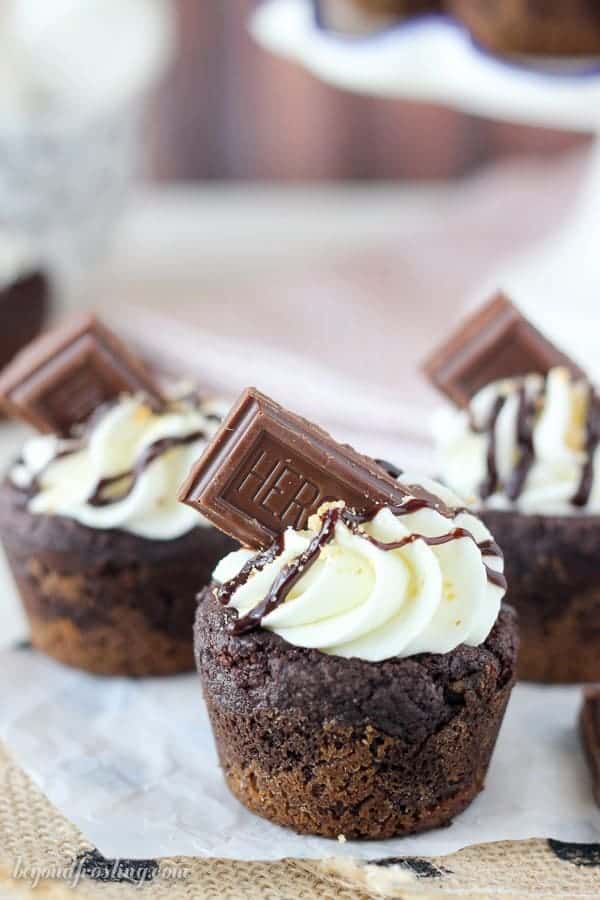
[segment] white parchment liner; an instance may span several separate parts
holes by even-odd
[[[250,814],[229,794],[219,769],[198,678],[194,675],[154,680],[104,679],[64,668],[31,650],[10,650],[0,656],[0,733],[17,759],[61,812],[68,816],[107,857],[194,855],[256,860],[296,857],[314,858],[345,855],[366,859],[391,856],[444,854],[474,843],[541,836],[583,842],[600,841],[600,814],[592,801],[592,788],[575,726],[581,691],[576,687],[517,686],[513,694],[483,794],[451,826],[415,837],[372,842],[347,842],[299,836]]]

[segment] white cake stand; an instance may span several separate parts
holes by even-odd
[[[267,0],[258,7],[251,21],[251,32],[264,47],[298,62],[326,82],[364,94],[430,101],[503,120],[597,134],[591,156],[589,177],[570,217],[553,237],[492,274],[468,302],[472,307],[500,287],[506,290],[526,312],[592,371],[600,376],[600,60],[534,61],[513,58],[508,61],[492,55],[476,45],[464,28],[446,16],[424,16],[367,37],[344,36],[324,29],[318,21],[313,0]]]

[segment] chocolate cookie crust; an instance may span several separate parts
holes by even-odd
[[[252,811],[302,832],[334,837],[381,838],[423,830],[448,822],[468,805],[481,788],[514,678],[517,643],[514,611],[505,607],[485,645],[477,648],[462,646],[447,655],[427,654],[377,663],[326,655],[314,650],[294,647],[273,633],[261,629],[243,636],[233,636],[225,629],[234,612],[220,605],[210,588],[201,595],[195,626],[196,659],[223,769],[232,792]]]
[[[505,552],[505,573],[509,584],[508,601],[518,610],[521,641],[518,674],[521,679],[553,683],[600,681],[600,564],[599,560],[600,516],[555,516],[525,515],[517,512],[486,510],[479,514]]]
[[[31,514],[27,508],[27,495],[6,481],[0,487],[0,535],[29,620],[33,645],[61,662],[99,674],[128,675],[164,675],[193,669],[192,629],[198,584],[208,583],[217,560],[234,548],[234,542],[213,528],[199,527],[172,541],[151,541],[120,530],[91,529],[67,517]]]
[[[595,0],[548,0],[542,3],[529,0],[448,0],[449,11],[465,24],[478,42],[497,52],[557,56],[585,56],[600,54],[600,4]]]

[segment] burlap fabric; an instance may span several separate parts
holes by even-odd
[[[139,863],[104,861],[72,824],[60,815],[1,746],[0,751],[0,896],[37,896],[51,898],[69,896],[125,900],[132,897],[198,900],[251,900],[257,898],[284,900],[354,900],[385,896],[407,898],[448,896],[470,898],[600,898],[600,845],[568,845],[539,840],[499,843],[473,847],[444,858],[380,861],[376,864],[354,864],[347,861],[284,861],[276,863],[244,863],[217,859],[181,858]]]

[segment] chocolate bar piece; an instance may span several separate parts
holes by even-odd
[[[100,405],[124,392],[145,394],[154,406],[159,407],[164,402],[161,394],[141,362],[131,354],[118,338],[91,314],[77,315],[64,325],[42,336],[20,353],[0,375],[0,402],[10,415],[23,419],[40,431],[68,435],[73,425],[83,421]]]
[[[580,732],[584,748],[593,779],[595,801],[600,807],[600,688],[587,688],[584,693],[584,698],[580,716]]]
[[[381,505],[399,503],[409,492],[373,461],[357,453],[350,447],[338,444],[324,431],[300,417],[289,412],[253,388],[247,388],[235,405],[181,489],[179,499],[199,511],[219,528],[247,547],[261,549],[268,546],[289,526],[299,530],[305,527],[308,519],[324,502],[341,500],[356,510],[371,510]]]
[[[533,326],[504,295],[498,294],[487,304],[468,319],[424,364],[424,371],[434,385],[460,407],[467,406],[472,397],[484,386],[499,379],[532,373],[546,374],[554,366],[566,366],[574,375],[583,376],[583,371]]]

